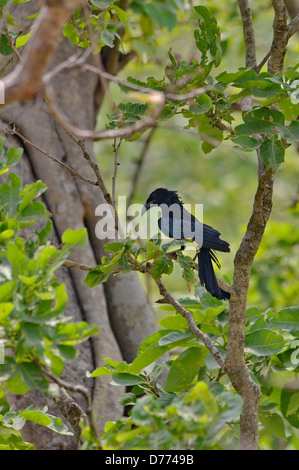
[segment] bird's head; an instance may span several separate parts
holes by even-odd
[[[181,199],[179,197],[176,191],[171,191],[164,188],[158,188],[151,193],[142,209],[142,215],[149,209],[154,206],[159,206],[163,204],[170,206],[174,204],[181,204],[183,203]]]

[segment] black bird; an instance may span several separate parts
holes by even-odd
[[[162,212],[162,216],[158,221],[159,228],[165,235],[176,240],[186,240],[190,239],[195,240],[198,245],[199,251],[196,256],[198,257],[198,273],[201,284],[205,286],[206,290],[218,299],[230,299],[230,294],[219,287],[213,267],[212,261],[220,268],[220,264],[214,251],[226,252],[230,252],[229,243],[220,239],[220,232],[209,226],[202,223],[186,210],[183,206],[183,202],[176,191],[171,191],[164,188],[158,188],[150,194],[142,210],[142,215],[149,209],[154,206],[159,206]]]

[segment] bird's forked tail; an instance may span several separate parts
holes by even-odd
[[[214,252],[210,249],[205,248],[201,248],[198,254],[198,271],[199,277],[201,284],[205,286],[206,290],[212,295],[217,298],[221,300],[230,299],[230,294],[219,287],[213,266],[212,261],[220,268],[220,264]]]

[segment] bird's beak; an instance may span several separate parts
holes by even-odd
[[[143,216],[148,209],[149,209],[151,205],[147,203],[143,206],[143,207],[141,211],[141,216]]]

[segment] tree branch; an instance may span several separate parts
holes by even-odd
[[[23,141],[25,145],[28,145],[35,149],[48,158],[54,162],[58,164],[70,172],[71,175],[76,177],[85,182],[94,186],[98,186],[98,181],[93,181],[87,178],[86,178],[77,172],[77,171],[66,164],[59,160],[48,152],[44,150],[35,144],[30,141],[26,138],[18,131],[13,123],[10,123],[6,131],[8,134],[17,136]]]
[[[55,102],[53,98],[53,94],[48,86],[47,89],[45,100],[48,107],[51,113],[55,118],[61,127],[69,134],[79,139],[97,141],[108,139],[125,138],[132,137],[135,133],[148,127],[152,127],[156,126],[156,121],[162,110],[165,103],[165,98],[163,93],[149,89],[145,89],[148,95],[148,102],[153,105],[153,109],[150,115],[146,116],[135,124],[118,129],[107,129],[96,132],[96,131],[81,129],[70,123],[69,120]]]
[[[274,11],[273,32],[273,39],[270,52],[271,54],[268,64],[268,69],[269,73],[273,74],[278,73],[282,73],[288,38],[287,13],[285,5],[283,0],[272,0],[272,3]]]
[[[68,421],[71,425],[73,429],[78,440],[80,439],[81,433],[81,429],[80,424],[82,420],[86,427],[88,423],[86,415],[80,407],[66,391],[62,386],[59,390],[59,396],[54,396],[53,399],[55,403],[60,410],[62,414]]]
[[[299,12],[290,22],[288,25],[287,30],[287,38],[289,39],[295,34],[299,31]]]
[[[245,44],[245,63],[246,67],[252,67],[256,66],[256,47],[254,29],[253,25],[252,14],[249,2],[249,0],[238,0],[239,8],[242,20],[243,28],[243,32]]]
[[[43,367],[45,374],[55,383],[60,387],[60,394],[56,401],[63,413],[63,409],[66,415],[64,415],[74,427],[75,431],[78,430],[79,421],[82,419],[87,420],[94,438],[97,442],[97,435],[92,409],[92,399],[89,390],[84,386],[70,383],[55,375],[47,368]],[[66,392],[67,390],[74,393],[78,393],[82,395],[85,401],[86,407],[86,412],[84,413],[79,406]],[[72,412],[69,416],[66,412],[71,410]]]
[[[118,166],[119,164],[118,159],[118,155],[119,151],[122,141],[122,139],[120,139],[118,145],[116,145],[116,140],[114,140],[113,147],[114,152],[115,156],[114,163],[114,170],[112,180],[112,201],[115,212],[116,210],[116,181]]]
[[[234,259],[234,276],[232,288],[234,292],[229,304],[229,323],[227,353],[225,363],[227,373],[234,387],[243,399],[243,407],[240,426],[240,449],[256,449],[258,440],[258,405],[261,394],[260,388],[251,378],[245,364],[244,352],[245,344],[245,328],[247,296],[251,269],[254,258],[259,247],[272,209],[272,198],[274,178],[274,172],[266,167],[258,152],[258,184],[255,196],[252,213],[244,236]],[[274,10],[273,35],[270,60],[268,64],[268,69],[271,74],[282,72],[283,63],[287,42],[287,28],[285,7],[281,0],[272,0]],[[239,0],[239,5],[242,17],[246,51],[246,66],[256,67],[256,61],[254,47],[254,37],[252,20],[249,5],[247,0]],[[251,100],[241,104],[244,109],[251,109]]]
[[[201,331],[197,326],[194,320],[191,312],[183,307],[167,290],[165,286],[162,281],[154,278],[149,270],[148,272],[154,280],[165,302],[173,306],[176,310],[179,313],[186,319],[188,323],[189,329],[194,335],[202,341],[213,356],[217,362],[220,367],[225,371],[225,360],[221,354],[214,345],[209,336]]]
[[[145,141],[137,161],[134,173],[132,179],[131,187],[128,199],[128,207],[132,204],[138,183],[142,169],[145,159],[146,156],[149,149],[152,138],[156,128],[152,127]]]
[[[5,91],[5,104],[0,105],[3,107],[15,101],[21,101],[28,100],[34,97],[44,86],[43,79],[51,60],[58,45],[64,25],[67,20],[78,8],[84,4],[87,0],[44,0],[43,5],[33,26],[34,30],[22,57],[23,60],[19,62],[11,73],[3,79]]]
[[[128,255],[128,260],[133,271],[137,271],[144,274],[148,274],[155,282],[163,299],[163,303],[166,303],[172,305],[178,313],[182,315],[187,321],[189,329],[192,333],[204,343],[224,372],[226,371],[224,358],[214,345],[209,336],[201,331],[196,324],[190,311],[186,309],[169,293],[161,279],[157,279],[152,275],[153,264],[149,262],[143,263],[139,262],[132,256]],[[88,271],[92,268],[68,260],[63,264],[68,267],[72,267],[86,271]],[[115,266],[110,274],[114,275],[125,271],[123,266]],[[229,286],[225,285],[228,289]]]

